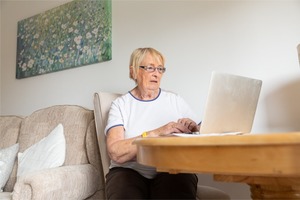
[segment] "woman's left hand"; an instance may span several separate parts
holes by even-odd
[[[183,119],[179,119],[177,122],[183,125],[188,128],[191,132],[195,132],[199,131],[199,126],[192,120],[188,118],[181,118]]]

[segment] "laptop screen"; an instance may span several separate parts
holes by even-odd
[[[260,92],[262,84],[261,80],[235,75],[217,72],[213,72],[211,78],[208,96],[204,112],[203,120],[201,126],[200,133],[219,133],[234,132],[249,133],[251,132]]]

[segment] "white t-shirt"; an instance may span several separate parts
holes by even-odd
[[[123,126],[125,133],[125,138],[131,138],[140,135],[145,131],[149,131],[160,127],[172,121],[177,122],[178,119],[183,118],[189,118],[193,120],[197,123],[200,123],[200,121],[185,101],[178,95],[174,93],[162,90],[160,90],[159,94],[156,99],[148,100],[141,100],[136,98],[129,92],[113,101],[111,107],[108,118],[108,122],[105,131],[106,135],[109,129],[118,126]],[[153,178],[156,174],[155,168],[142,165],[138,164],[136,160],[132,160],[123,164],[119,164],[112,161],[110,168],[115,167],[122,167],[131,168],[137,171],[142,175],[147,178]]]

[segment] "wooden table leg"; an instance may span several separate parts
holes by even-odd
[[[300,199],[300,177],[268,177],[248,176],[226,175],[214,175],[214,180],[218,181],[231,182],[235,182],[246,183],[250,186],[251,196],[252,200],[275,200]]]
[[[264,185],[252,184],[248,184],[250,185],[251,197],[254,200],[261,200],[263,199],[275,200],[283,199],[281,200],[288,199],[300,199],[300,193],[299,186],[294,186],[276,185]]]

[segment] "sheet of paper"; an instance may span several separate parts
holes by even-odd
[[[239,132],[234,132],[220,133],[216,133],[202,134],[195,132],[193,133],[174,133],[171,135],[182,137],[202,137],[217,136],[221,136],[236,135],[240,135],[244,133]]]

